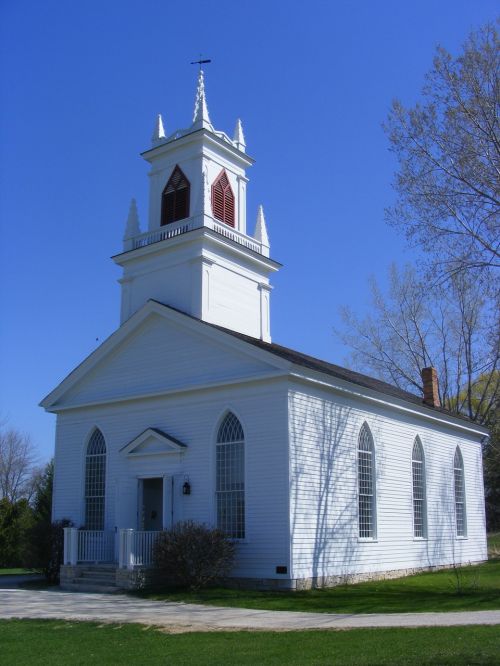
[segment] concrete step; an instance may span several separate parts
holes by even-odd
[[[115,579],[115,570],[109,571],[96,571],[80,570],[80,576],[85,577],[90,579],[99,578]]]
[[[69,591],[81,592],[104,593],[114,593],[122,591],[115,586],[86,583],[85,584],[77,582],[66,582],[60,586],[62,590]]]
[[[113,587],[115,586],[115,580],[114,575],[112,578],[100,577],[90,578],[82,576],[72,578],[71,582],[76,584],[87,585],[97,585],[101,586],[101,585]]]
[[[78,565],[80,569],[89,572],[107,572],[107,573],[116,571],[117,565],[113,564],[108,565]]]

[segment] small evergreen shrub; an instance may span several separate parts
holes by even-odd
[[[52,522],[39,521],[29,530],[28,537],[29,542],[26,563],[28,567],[40,570],[45,576],[48,582],[55,584],[59,583],[59,576],[60,568],[63,562],[64,552],[64,527],[73,527],[73,523],[67,519],[61,519],[63,520]]]
[[[235,553],[235,545],[221,530],[212,528],[190,521],[179,523],[169,530],[160,533],[153,549],[153,556],[156,567],[175,584],[192,589],[198,589],[206,586],[218,579],[226,577],[229,573],[233,565]]]

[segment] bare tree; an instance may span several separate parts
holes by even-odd
[[[421,369],[432,365],[438,372],[441,404],[454,413],[461,413],[478,422],[486,423],[499,398],[500,391],[498,313],[477,282],[466,279],[465,275],[458,275],[445,285],[430,288],[425,280],[420,281],[413,268],[406,268],[402,273],[393,265],[390,272],[389,294],[384,295],[376,282],[372,279],[373,313],[360,319],[347,308],[342,309],[344,328],[338,335],[353,351],[349,363],[358,369],[375,375],[403,389],[416,393],[422,393]]]
[[[29,436],[13,429],[1,429],[0,434],[0,496],[14,503],[23,498],[30,500],[33,494],[38,471],[36,467],[37,458],[34,447]]]
[[[422,103],[406,109],[400,101],[394,101],[385,128],[399,165],[394,184],[398,196],[394,206],[386,211],[389,222],[405,231],[410,239],[429,253],[432,265],[441,279],[462,272],[481,269],[481,278],[497,276],[500,265],[500,137],[499,124],[500,90],[499,80],[500,58],[498,36],[494,25],[488,24],[467,38],[460,56],[454,58],[443,48],[439,47],[422,92]]]

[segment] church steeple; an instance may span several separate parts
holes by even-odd
[[[205,93],[204,74],[203,70],[200,68],[198,77],[198,81],[194,108],[192,128],[195,129],[199,129],[204,128],[213,131],[213,127],[210,120],[208,110]]]
[[[280,267],[269,256],[269,242],[263,211],[260,207],[254,236],[247,232],[246,217],[246,170],[255,162],[246,153],[246,144],[241,122],[237,122],[233,137],[213,127],[208,111],[203,70],[199,71],[192,125],[166,136],[161,115],[157,117],[152,139],[152,147],[141,155],[150,165],[148,230],[141,233],[135,201],[131,204],[122,253],[113,259],[123,268],[122,287],[122,321],[126,320],[149,299],[154,299],[212,323],[270,341],[269,276]]]
[[[165,132],[164,128],[163,121],[161,114],[158,114],[154,129],[153,131],[152,138],[153,145],[164,140],[165,138]]]

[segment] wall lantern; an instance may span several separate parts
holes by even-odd
[[[190,495],[191,493],[191,486],[188,480],[186,480],[183,485],[182,488],[182,494],[185,495]]]

